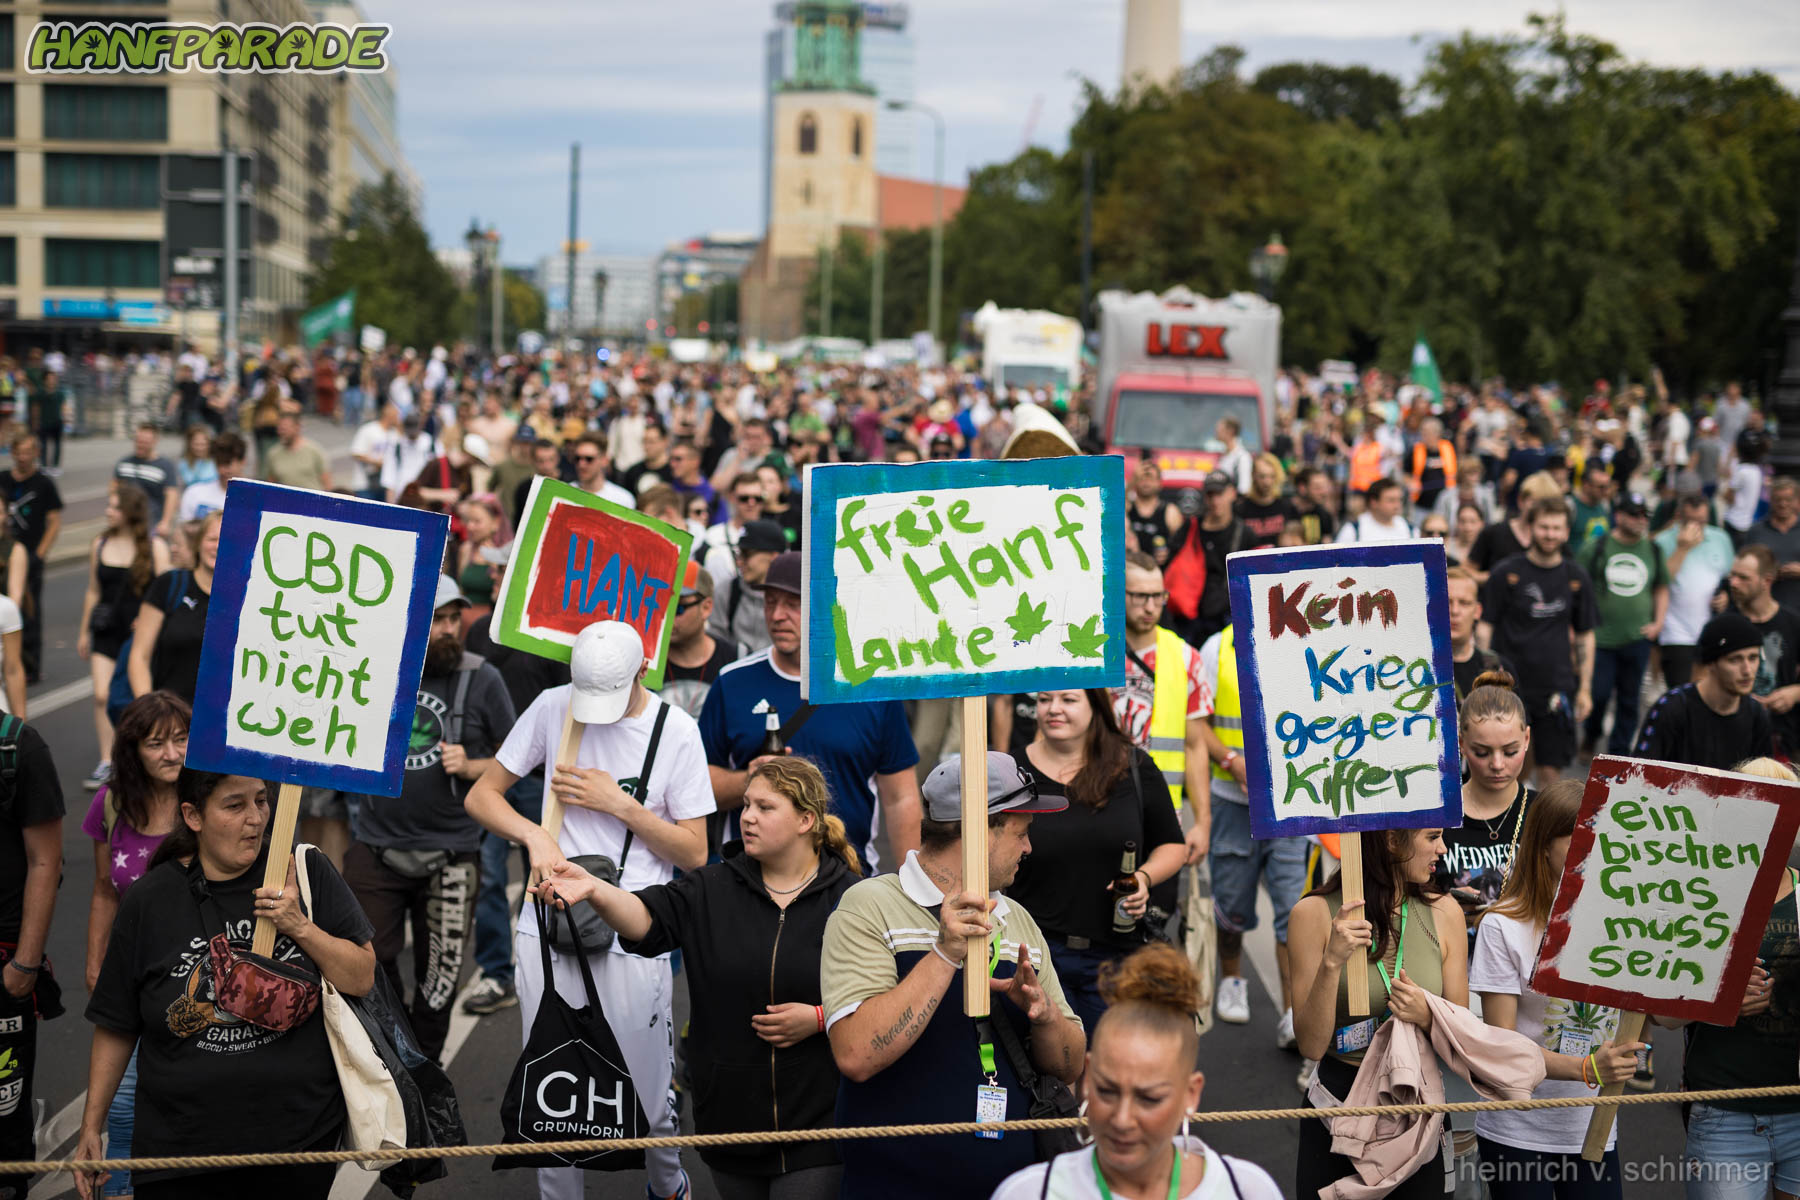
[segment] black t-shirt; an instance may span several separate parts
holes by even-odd
[[[742,648],[730,639],[715,639],[714,651],[706,662],[698,666],[682,666],[670,660],[666,663],[663,684],[660,694],[663,699],[697,719],[713,681],[722,669],[742,656]]]
[[[1141,513],[1135,501],[1127,504],[1127,524],[1137,540],[1139,551],[1154,557],[1160,566],[1166,565],[1180,541],[1181,523],[1178,519],[1172,534],[1169,523],[1169,512],[1174,506],[1170,501],[1159,501],[1148,516]]]
[[[652,467],[647,462],[641,461],[619,474],[617,482],[634,496],[639,496],[647,476],[651,484],[668,482],[673,476],[666,461],[661,467]]]
[[[168,488],[180,489],[180,479],[178,468],[171,460],[158,456],[148,458],[132,455],[121,460],[115,467],[114,480],[130,482],[141,490],[149,503],[151,524],[161,521]]]
[[[63,502],[54,480],[40,469],[27,478],[21,479],[10,470],[0,472],[0,494],[4,495],[9,507],[9,515],[16,535],[26,546],[29,553],[35,557],[44,535],[50,513],[61,510]]]
[[[1125,841],[1137,843],[1137,865],[1141,868],[1158,845],[1183,842],[1181,827],[1160,772],[1144,751],[1133,749],[1132,758],[1142,796],[1141,812],[1130,776],[1122,776],[1113,787],[1104,808],[1097,810],[1075,802],[1064,812],[1038,815],[1031,823],[1032,849],[1006,893],[1029,911],[1042,929],[1051,937],[1086,937],[1098,944],[1115,944],[1112,928],[1114,898],[1107,886],[1119,875]],[[1026,766],[1037,776],[1039,794],[1065,796],[1065,787],[1032,764],[1027,753]]]
[[[42,736],[30,725],[20,727],[17,740],[17,769],[11,798],[0,795],[0,942],[16,943],[20,931],[28,862],[23,837],[24,828],[61,820],[65,813],[60,786],[53,759]]]
[[[1776,902],[1764,930],[1758,954],[1771,979],[1770,1004],[1762,1013],[1740,1017],[1733,1025],[1723,1026],[1696,1021],[1686,1026],[1683,1083],[1688,1090],[1731,1089],[1785,1085],[1792,1082],[1792,1061],[1800,1050],[1800,925],[1794,892]],[[1727,1111],[1768,1114],[1796,1112],[1800,1107],[1792,1097],[1710,1102]]]
[[[1279,496],[1268,504],[1259,503],[1246,496],[1237,501],[1235,513],[1246,529],[1242,550],[1255,549],[1274,545],[1288,520],[1299,516],[1291,500]]]
[[[313,1145],[345,1120],[343,1098],[320,1012],[286,1033],[270,1031],[217,1011],[207,950],[210,938],[223,930],[235,947],[248,950],[253,936],[253,891],[264,879],[267,849],[236,879],[206,882],[207,902],[197,900],[189,869],[174,861],[160,864],[132,886],[121,901],[86,1017],[96,1025],[138,1039],[140,1071],[132,1148],[141,1156],[293,1151]],[[371,941],[374,930],[346,885],[322,853],[313,850],[307,859],[314,923],[326,933],[361,945]],[[285,936],[277,936],[273,958],[318,970],[316,965]],[[137,1175],[140,1182],[192,1173],[172,1171]]]
[[[1301,524],[1305,541],[1307,545],[1325,544],[1335,539],[1339,526],[1339,521],[1329,510],[1322,507],[1310,506],[1303,510],[1296,504],[1296,515]]]
[[[1217,618],[1229,610],[1225,561],[1228,554],[1246,548],[1249,544],[1247,533],[1239,522],[1234,520],[1221,529],[1209,531],[1198,519],[1190,523],[1190,536],[1198,537],[1205,557],[1206,573],[1204,588],[1199,607],[1199,616]]]
[[[1491,651],[1483,652],[1478,647],[1466,662],[1452,660],[1456,695],[1459,702],[1475,688],[1475,680],[1483,673],[1490,670],[1503,670],[1517,681],[1517,676],[1510,662],[1503,656]]]
[[[1494,627],[1492,648],[1519,667],[1518,681],[1520,694],[1545,695],[1571,692],[1577,683],[1571,652],[1571,630],[1580,634],[1594,629],[1599,621],[1593,587],[1585,571],[1564,557],[1555,567],[1540,567],[1522,553],[1495,563],[1483,596],[1483,619]]]
[[[1035,738],[1037,730],[1037,719],[1036,715],[1037,693],[1013,693],[1008,697],[1013,713],[1013,724],[1006,752],[1022,764],[1025,760],[1026,748]]]
[[[152,652],[151,665],[152,686],[156,689],[169,691],[181,697],[191,705],[194,701],[210,596],[210,591],[203,590],[191,571],[179,570],[165,573],[152,582],[144,596],[143,603],[163,612],[163,623]],[[184,575],[186,587],[178,587]]]
[[[372,847],[470,852],[479,849],[483,829],[464,809],[463,798],[470,784],[452,778],[442,765],[442,745],[452,739],[453,706],[459,677],[465,672],[460,669],[444,675],[425,675],[418,686],[401,792],[398,797],[363,795],[351,802],[351,829],[357,840]],[[469,759],[492,758],[510,731],[517,717],[510,695],[497,669],[477,658],[464,700],[460,743]]]
[[[1447,888],[1468,888],[1478,893],[1482,906],[1491,905],[1498,899],[1501,887],[1516,852],[1525,813],[1535,793],[1520,783],[1512,803],[1501,815],[1486,819],[1476,818],[1465,813],[1461,827],[1443,829],[1446,852],[1437,865],[1434,876]]]
[[[1693,682],[1668,691],[1646,714],[1639,732],[1634,757],[1730,771],[1740,761],[1772,754],[1772,723],[1766,706],[1748,697],[1741,698],[1734,713],[1722,716],[1707,705]]]
[[[1484,528],[1472,544],[1467,559],[1469,565],[1478,571],[1490,571],[1494,565],[1503,560],[1524,552],[1526,548],[1515,535],[1508,520],[1502,520]]]
[[[570,683],[570,665],[546,657],[500,645],[492,640],[490,622],[483,618],[472,626],[465,638],[465,648],[471,653],[481,656],[499,671],[516,713],[522,713],[542,692]],[[534,774],[542,774],[541,766]]]

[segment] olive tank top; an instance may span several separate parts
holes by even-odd
[[[1403,964],[1409,979],[1432,994],[1443,996],[1443,953],[1435,925],[1435,919],[1427,901],[1414,897],[1411,902],[1403,943],[1405,952]],[[1369,1015],[1381,1020],[1388,1016],[1387,987],[1372,958],[1368,968]],[[1365,1019],[1349,1015],[1348,970],[1341,973],[1335,1011],[1335,1029]],[[1401,942],[1389,946],[1381,960],[1391,978],[1397,975],[1396,961]],[[1325,897],[1331,920],[1335,921],[1342,901],[1341,891]],[[1339,1054],[1332,1050],[1328,1056],[1350,1064],[1360,1064],[1363,1053]],[[1400,921],[1397,915],[1393,927],[1398,933]]]

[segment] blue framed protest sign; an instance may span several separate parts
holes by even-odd
[[[810,465],[805,476],[804,601],[807,626],[802,642],[802,689],[809,703],[845,703],[1122,685],[1125,678],[1123,536],[1125,520],[1123,459],[1116,457],[1075,456],[1032,460],[954,460],[903,464]]]
[[[1441,541],[1411,541],[1260,550],[1233,554],[1227,564],[1252,832],[1257,839],[1302,834],[1461,825],[1462,807],[1445,557]]]
[[[186,762],[199,769],[381,796],[400,793],[448,527],[448,517],[427,511],[239,479],[227,489]]]

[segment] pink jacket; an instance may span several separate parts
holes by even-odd
[[[1349,1096],[1340,1101],[1315,1081],[1307,1095],[1316,1108],[1441,1102],[1445,1099],[1438,1059],[1469,1081],[1485,1099],[1527,1099],[1546,1076],[1543,1052],[1533,1041],[1513,1031],[1489,1026],[1470,1010],[1435,995],[1426,994],[1433,1015],[1429,1036],[1416,1025],[1394,1018],[1383,1023],[1365,1053]],[[1319,1191],[1319,1200],[1371,1200],[1385,1196],[1418,1171],[1435,1169],[1428,1164],[1441,1150],[1443,1115],[1324,1117],[1333,1135],[1332,1151],[1353,1160],[1357,1173]]]

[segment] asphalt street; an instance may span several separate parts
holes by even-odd
[[[47,614],[43,683],[31,690],[29,718],[53,749],[68,811],[64,826],[65,873],[50,938],[50,951],[70,1012],[40,1028],[40,1062],[36,1083],[40,1157],[63,1157],[73,1150],[86,1081],[90,1028],[85,1021],[84,944],[95,849],[79,828],[91,795],[81,787],[96,758],[87,668],[74,649],[85,574],[85,547],[98,527],[113,462],[130,451],[126,443],[91,439],[68,444],[60,486],[68,506],[61,549],[46,574],[43,609]],[[1246,1026],[1217,1025],[1202,1041],[1200,1064],[1208,1079],[1204,1109],[1260,1109],[1296,1106],[1298,1056],[1276,1048],[1277,1004],[1269,997],[1276,983],[1272,936],[1267,919],[1248,939],[1253,1020]],[[472,1143],[499,1142],[499,1102],[521,1042],[517,1009],[478,1020],[458,1015],[445,1053]],[[1634,1177],[1624,1188],[1631,1200],[1670,1200],[1683,1194],[1674,1177],[1684,1139],[1677,1104],[1627,1109],[1622,1123],[1621,1156]],[[1298,1124],[1290,1120],[1208,1125],[1198,1130],[1215,1147],[1265,1166],[1291,1196]],[[488,1160],[455,1160],[448,1180],[428,1188],[423,1196],[535,1197],[531,1171],[493,1172]],[[591,1174],[586,1194],[601,1197],[643,1197],[644,1173]],[[1656,1063],[1659,1088],[1670,1089],[1679,1082],[1681,1037],[1658,1030]],[[372,1174],[348,1166],[341,1171],[333,1200],[386,1193]],[[342,463],[346,433],[317,423],[307,431]],[[699,1198],[715,1196],[707,1172],[696,1156],[685,1156]],[[67,1174],[42,1181],[31,1195],[45,1197],[73,1194]],[[677,1024],[686,1008],[685,979],[677,977]],[[173,437],[164,439],[163,454],[178,452]],[[945,1119],[967,1116],[952,1105]]]

